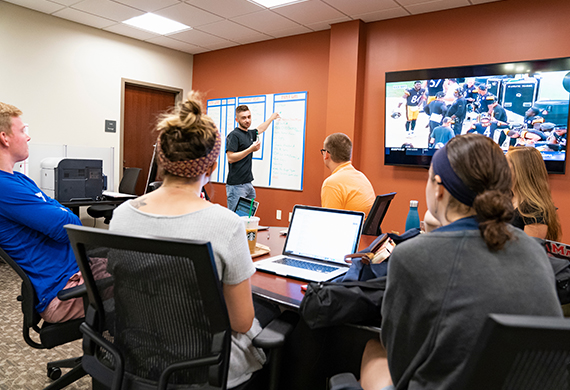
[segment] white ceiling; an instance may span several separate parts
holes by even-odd
[[[491,2],[500,0],[310,0],[269,10],[246,0],[4,0],[11,3],[75,22],[158,45],[193,54],[282,37],[329,29],[331,24],[358,19],[369,22]],[[165,36],[155,34],[126,25],[120,22],[147,12],[151,12],[191,26],[192,30]]]

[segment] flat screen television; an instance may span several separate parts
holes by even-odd
[[[568,127],[570,92],[570,57],[553,59],[444,68],[387,72],[385,79],[385,165],[392,165],[429,167],[433,154],[453,136],[470,132],[479,132],[494,139],[506,153],[510,146],[523,145],[535,147],[541,152],[549,173],[565,173],[567,131]],[[451,114],[461,112],[463,104],[465,113],[463,118]]]

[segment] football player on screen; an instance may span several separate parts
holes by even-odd
[[[474,109],[473,107],[476,100],[479,94],[478,93],[478,89],[476,85],[475,84],[475,78],[467,78],[465,83],[462,87],[462,91],[463,95],[465,98],[468,105],[468,111]]]
[[[466,132],[469,133],[477,133],[493,139],[497,143],[500,145],[505,141],[507,133],[509,132],[510,128],[509,124],[506,122],[497,121],[492,119],[488,113],[483,113],[480,117],[480,121],[472,125],[471,129]]]
[[[406,125],[405,123],[406,132],[413,134],[416,124],[417,119],[419,115],[420,107],[420,103],[425,100],[425,95],[426,91],[421,85],[421,81],[415,81],[413,88],[409,88],[405,90],[403,97],[404,101],[401,101],[398,105],[399,109],[405,100],[406,108]]]
[[[491,117],[498,121],[505,122],[509,121],[508,120],[508,116],[506,110],[500,105],[499,105],[497,97],[493,96],[489,99],[490,103],[488,107],[489,109],[489,113]]]
[[[525,125],[526,123],[527,128],[533,128],[533,121],[537,118],[541,118],[539,115],[541,110],[536,107],[530,107],[525,113],[524,120],[523,118]]]
[[[459,135],[462,133],[463,123],[466,116],[467,110],[467,103],[466,99],[463,95],[463,92],[461,88],[456,88],[454,92],[455,101],[452,103],[447,112],[447,116],[451,117],[453,124],[453,130],[455,135]]]
[[[446,116],[447,110],[447,106],[443,99],[446,94],[442,91],[436,93],[436,99],[432,101],[424,107],[424,111],[429,117],[429,121],[428,123],[431,135],[435,128],[440,126],[443,122],[444,117]],[[429,134],[427,138],[431,137]]]
[[[567,129],[563,128],[555,128],[551,133],[547,140],[549,148],[554,151],[560,151],[565,150],[567,141]]]
[[[436,99],[436,96],[438,92],[444,92],[444,84],[445,80],[443,79],[431,79],[426,81],[423,87],[427,89],[427,100],[426,105],[429,105],[432,101]]]
[[[485,83],[481,83],[478,87],[479,94],[475,102],[476,110],[479,113],[489,113],[489,107],[495,100],[495,96],[487,91],[487,86]]]

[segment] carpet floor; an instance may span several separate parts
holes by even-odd
[[[27,345],[22,336],[22,329],[23,317],[20,304],[16,299],[20,292],[21,280],[15,272],[0,259],[0,390],[35,390],[42,389],[52,382],[47,376],[46,362],[80,356],[82,355],[81,344],[80,340],[48,350],[37,350]],[[91,389],[91,378],[87,376],[65,388],[71,390],[84,390]],[[62,369],[63,374],[70,369]]]

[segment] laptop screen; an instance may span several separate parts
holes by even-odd
[[[292,217],[283,254],[307,257],[315,259],[344,263],[344,255],[356,252],[358,247],[364,215],[362,212],[329,209],[307,206],[295,206]]]

